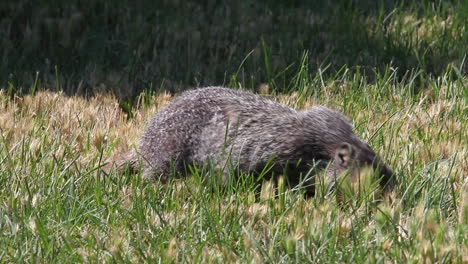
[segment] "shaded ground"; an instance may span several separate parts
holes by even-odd
[[[304,58],[306,67],[312,72],[328,67],[325,74],[334,75],[346,64],[351,70],[364,72],[371,79],[387,65],[391,65],[402,74],[409,71],[440,75],[451,63],[460,67],[467,52],[465,45],[468,41],[466,32],[468,5],[463,1],[430,1],[423,3],[398,4],[391,1],[290,1],[286,4],[268,0],[256,1],[148,1],[85,1],[73,0],[65,2],[52,0],[38,2],[6,0],[0,3],[0,87],[21,87],[23,91],[30,90],[34,83],[52,85],[70,94],[92,94],[99,91],[115,91],[119,96],[132,97],[144,90],[177,90],[193,86],[236,83],[241,82],[243,86],[254,87],[263,82],[269,82],[273,88],[285,90],[300,67],[297,62]],[[467,66],[461,66],[463,72]]]

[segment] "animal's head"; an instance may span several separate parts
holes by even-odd
[[[358,181],[364,170],[365,171],[373,171],[374,176],[377,176],[380,184],[384,189],[386,191],[391,190],[394,184],[394,176],[392,170],[387,167],[370,147],[368,144],[358,139],[355,143],[345,142],[341,142],[335,147],[334,156],[326,173],[328,182],[335,181],[346,175],[353,181]]]
[[[358,179],[362,171],[371,168],[376,176],[380,179],[380,185],[389,190],[392,188],[394,181],[393,173],[379,158],[367,143],[358,138],[353,131],[349,119],[339,112],[335,110],[322,106],[315,106],[310,109],[300,113],[305,135],[307,135],[308,144],[315,147],[311,152],[318,157],[323,157],[330,162],[326,172],[328,182],[341,178],[345,174],[349,175],[352,180]]]

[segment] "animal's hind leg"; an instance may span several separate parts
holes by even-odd
[[[149,179],[156,180],[164,182],[168,181],[172,174],[176,174],[179,172],[178,163],[177,161],[167,161],[159,160],[157,161],[150,162],[146,161],[143,161],[142,171],[142,175],[145,179]]]
[[[138,150],[139,159],[142,167],[142,173],[145,178],[163,181],[167,181],[174,174],[180,173],[183,168],[181,168],[181,164],[186,161],[187,157],[186,153],[187,149],[185,141],[176,137],[176,131],[157,131],[153,133],[147,133],[142,136]]]

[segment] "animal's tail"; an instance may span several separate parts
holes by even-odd
[[[132,170],[136,168],[137,161],[137,157],[135,149],[125,153],[114,157],[110,159],[106,165],[102,167],[102,171],[103,170],[107,173],[109,173],[114,170],[119,171],[121,171],[128,168]]]

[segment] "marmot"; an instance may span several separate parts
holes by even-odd
[[[326,175],[330,177],[338,175],[345,171],[354,171],[363,166],[371,166],[379,172],[382,186],[387,188],[392,178],[392,171],[382,163],[376,154],[368,145],[354,134],[347,118],[339,112],[323,106],[315,106],[307,110],[299,111],[277,102],[246,91],[219,87],[207,87],[184,92],[166,107],[151,117],[142,135],[137,149],[117,159],[106,167],[128,163],[135,168],[142,166],[143,177],[167,180],[172,172],[183,173],[186,164],[200,165],[209,163],[223,172],[225,181],[232,168],[250,173],[260,172],[268,164],[272,165],[271,172],[276,175],[285,175],[290,184],[296,184],[312,169],[326,169]],[[313,184],[307,184],[306,193],[313,195],[315,190]]]

